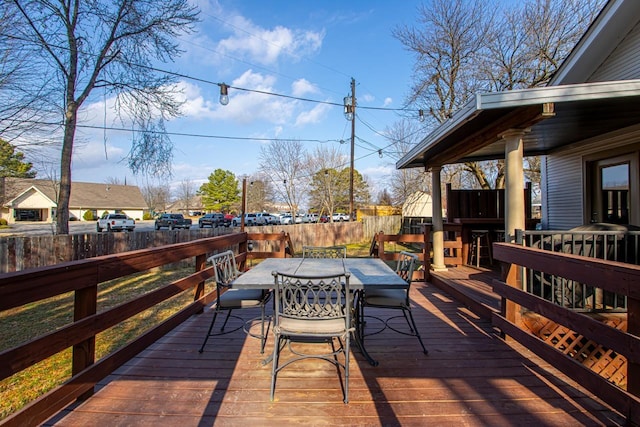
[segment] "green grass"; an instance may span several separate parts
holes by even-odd
[[[73,316],[73,294],[69,293],[0,313],[0,350],[11,348],[36,337],[55,330],[70,323]],[[71,375],[71,348],[30,367],[0,382],[0,420],[5,418],[31,401],[69,379]],[[188,290],[103,332],[96,337],[96,361],[107,355],[167,318],[193,300],[193,290]],[[190,268],[170,271],[156,270],[114,280],[100,285],[98,292],[98,311],[101,312],[190,274],[194,270]]]

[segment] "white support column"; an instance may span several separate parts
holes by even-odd
[[[446,270],[446,266],[444,262],[444,240],[442,208],[441,176],[441,167],[434,167],[431,169],[432,181],[432,204],[433,210],[432,214],[433,230],[433,262],[430,268],[435,271],[439,271]]]
[[[524,185],[523,154],[523,143],[522,139],[527,130],[521,129],[512,129],[500,135],[505,141],[505,184],[505,241],[511,243],[515,242],[515,229],[525,229],[525,208]]]

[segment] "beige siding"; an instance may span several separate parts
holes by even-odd
[[[545,222],[545,228],[555,230],[569,229],[583,224],[583,193],[582,162],[580,156],[570,155],[555,155],[546,157],[546,168],[549,178],[546,191],[542,196],[546,198],[544,205],[548,216]]]
[[[591,82],[640,79],[640,25],[638,23],[621,42],[612,53],[587,81]]]

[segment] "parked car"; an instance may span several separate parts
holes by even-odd
[[[303,215],[302,220],[303,223],[317,223],[319,220],[319,215],[316,213],[308,213]]]
[[[285,214],[280,217],[280,221],[282,225],[287,225],[294,224],[294,222],[293,218],[291,214]]]
[[[104,214],[97,222],[97,232],[102,232],[103,230],[110,231],[134,231],[135,225],[135,220],[129,218],[126,214],[116,213],[110,214]]]
[[[271,224],[274,225],[280,225],[281,223],[281,216],[282,215],[273,213],[271,214],[270,215],[272,220]]]
[[[209,213],[199,218],[198,223],[199,228],[202,228],[206,226],[215,227],[223,226],[227,227],[231,225],[231,220],[227,219],[224,214],[220,213]]]
[[[178,228],[189,229],[192,224],[192,220],[184,217],[182,214],[172,213],[166,213],[160,215],[155,221],[155,229],[160,231],[160,228],[169,228],[169,230],[173,230],[174,228]]]
[[[334,222],[343,221],[349,221],[350,219],[349,215],[348,215],[345,213],[335,213],[332,215],[332,219]]]
[[[261,213],[256,213],[256,221],[257,225],[269,225],[276,224],[277,218],[272,215],[269,213],[263,212],[259,212]]]
[[[258,225],[256,215],[255,213],[247,213],[249,214],[245,214],[245,218],[244,220],[245,226],[253,226]],[[232,225],[233,227],[237,227],[241,225],[241,218],[242,217],[238,216],[232,219]]]
[[[321,215],[319,219],[319,222],[322,223],[328,223],[329,221],[329,217],[326,215]]]

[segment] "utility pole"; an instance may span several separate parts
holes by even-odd
[[[355,121],[356,113],[355,109],[356,105],[355,82],[355,78],[351,78],[351,111],[352,115],[351,124],[351,131],[350,174],[349,201],[349,216],[350,220],[353,220],[354,210],[354,169],[355,135]]]

